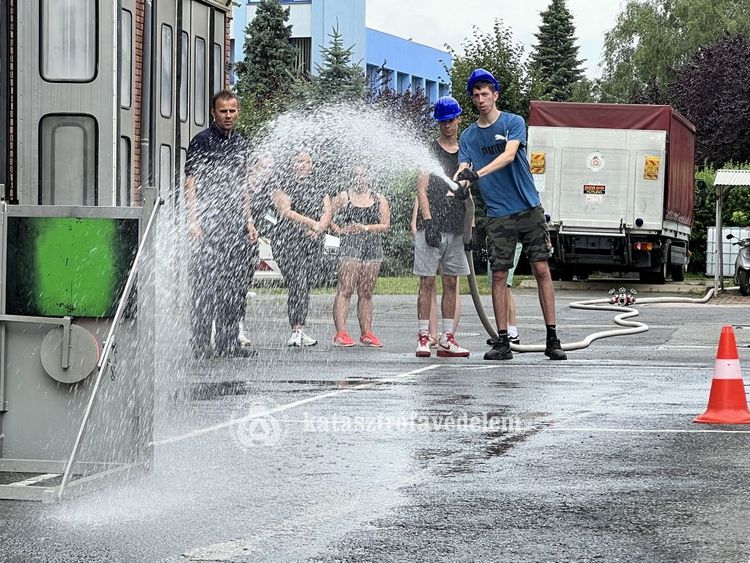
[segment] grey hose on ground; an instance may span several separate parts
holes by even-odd
[[[570,308],[603,311],[615,311],[619,313],[613,320],[617,324],[626,328],[614,329],[593,333],[580,341],[562,344],[562,349],[566,351],[579,350],[587,347],[593,342],[600,339],[615,336],[622,336],[641,333],[650,330],[647,324],[637,321],[626,320],[640,314],[638,309],[611,304],[608,298],[571,302]],[[497,338],[496,330],[486,313],[481,302],[471,251],[466,252],[470,271],[468,279],[473,302],[480,320],[488,334],[492,338]],[[703,298],[668,297],[639,299],[638,303],[642,304],[655,303],[705,303],[709,301],[715,292],[711,287]],[[544,352],[546,345],[521,345],[511,344],[512,351],[521,353],[534,352]],[[465,231],[463,240],[467,240]]]

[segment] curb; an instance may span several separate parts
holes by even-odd
[[[599,290],[606,292],[614,288],[625,287],[629,289],[634,289],[640,293],[671,293],[705,295],[708,290],[713,287],[713,282],[709,285],[703,281],[668,283],[662,285],[641,283],[637,280],[627,279],[610,279],[612,280],[563,281],[554,281],[553,285],[556,290]],[[524,289],[537,289],[536,279],[520,280],[517,287]]]

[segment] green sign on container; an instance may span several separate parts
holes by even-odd
[[[138,221],[133,219],[37,217],[8,217],[8,261],[7,310],[8,314],[43,316],[106,317],[114,314],[137,250],[138,240]]]

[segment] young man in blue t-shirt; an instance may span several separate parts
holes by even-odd
[[[499,84],[490,72],[480,68],[473,71],[467,82],[467,91],[479,112],[479,119],[462,133],[460,140],[459,167],[455,179],[467,185],[477,182],[487,210],[487,241],[493,279],[492,290],[493,308],[498,328],[498,337],[490,341],[492,347],[483,358],[487,360],[504,360],[513,358],[507,328],[508,295],[506,289],[507,272],[513,265],[516,243],[519,239],[530,262],[539,290],[539,298],[547,331],[545,355],[554,360],[568,359],[556,334],[555,294],[547,261],[553,252],[540,199],[534,184],[526,151],[526,126],[521,116],[497,110]]]

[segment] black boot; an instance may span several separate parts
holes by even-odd
[[[547,356],[552,360],[567,360],[567,355],[562,349],[561,344],[559,338],[556,337],[546,338],[546,347],[544,353]]]
[[[508,360],[513,358],[509,340],[507,334],[505,334],[493,339],[488,340],[488,343],[492,345],[492,349],[485,353],[484,358],[486,360]]]

